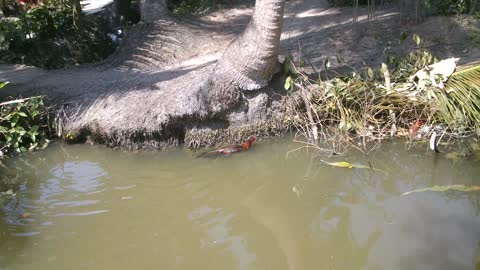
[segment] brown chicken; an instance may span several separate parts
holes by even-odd
[[[220,148],[216,150],[203,153],[199,156],[206,157],[212,157],[222,155],[228,155],[239,152],[248,150],[251,146],[252,143],[256,140],[256,136],[254,135],[242,144],[232,145],[225,147]]]

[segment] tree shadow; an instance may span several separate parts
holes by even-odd
[[[344,71],[360,68],[366,65],[376,67],[385,61],[387,55],[402,56],[417,48],[411,37],[411,33],[418,33],[425,41],[425,46],[440,58],[455,56],[470,59],[480,58],[480,52],[468,49],[475,46],[470,39],[465,29],[455,17],[428,17],[422,22],[418,24],[411,24],[404,20],[400,4],[389,3],[376,10],[375,15],[375,20],[369,20],[367,7],[359,8],[357,24],[353,24],[353,9],[349,7],[345,8],[315,8],[310,5],[300,5],[294,14],[287,14],[284,20],[284,29],[282,37],[282,53],[293,55],[298,64],[303,60],[304,64],[312,72],[324,69],[324,62],[328,59],[332,67]],[[404,42],[400,42],[400,38],[403,32],[410,34]]]

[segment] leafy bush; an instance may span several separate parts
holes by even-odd
[[[17,20],[7,19],[0,21],[0,50],[6,50],[13,49],[17,44],[21,44],[25,37],[22,33],[23,31],[20,25]]]
[[[24,13],[21,19],[25,32],[33,34],[36,38],[41,39],[55,38],[59,34],[72,32],[77,30],[73,27],[72,20],[73,22],[71,6],[67,5],[54,6],[48,5],[39,5],[38,7],[31,9]]]
[[[101,21],[88,20],[86,19],[82,28],[78,30],[73,23],[73,14],[71,6],[67,3],[56,1],[51,1],[46,4],[40,4],[21,13],[19,19],[6,19],[0,21],[0,50],[7,50],[15,54],[15,58],[12,62],[19,62],[49,68],[58,68],[66,65],[70,65],[101,60],[110,54],[114,50],[114,46],[111,41],[105,34],[103,30]]]
[[[7,154],[17,152],[22,152],[45,148],[48,144],[47,136],[45,131],[48,126],[48,122],[46,110],[43,103],[42,97],[35,97],[16,103],[10,104],[0,103],[0,152]]]
[[[473,11],[478,10],[479,0],[400,0],[399,2],[402,7],[406,7],[411,10],[412,14],[414,12],[415,2],[418,1],[421,7],[430,14],[459,14]],[[355,4],[355,0],[328,0],[329,3],[334,6],[351,6]],[[357,2],[361,5],[369,4],[367,0],[360,0]],[[377,4],[378,5],[381,1],[378,1]]]
[[[425,0],[423,4],[425,8],[429,13],[434,14],[460,14],[468,12],[473,11],[477,8],[477,0]]]

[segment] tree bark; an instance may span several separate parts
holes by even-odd
[[[247,27],[241,35],[231,43],[219,60],[210,79],[210,97],[209,106],[213,113],[227,110],[240,100],[242,91],[256,90],[266,86],[273,76],[278,70],[279,65],[278,60],[279,43],[282,30],[285,0],[257,0],[254,13]]]
[[[82,11],[81,7],[80,0],[71,0],[72,7],[73,13],[73,22],[75,27],[80,28],[81,28]]]
[[[278,71],[278,52],[283,21],[285,0],[257,0],[254,13],[249,24],[245,30],[227,49],[217,64],[216,72],[231,80],[243,90],[254,90],[266,86],[271,78]]]
[[[168,8],[167,5],[166,0],[140,0],[139,4],[140,6],[140,16],[142,21],[151,21],[160,19],[165,16],[169,14]]]
[[[4,17],[3,10],[5,6],[5,0],[0,0],[0,19]]]

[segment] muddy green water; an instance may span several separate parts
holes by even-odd
[[[97,146],[53,146],[44,151],[28,155],[15,161],[25,179],[14,197],[3,195],[0,213],[0,269],[70,270],[101,269],[202,269],[216,270],[237,269],[307,270],[312,269],[480,269],[480,193],[450,192],[427,192],[401,196],[405,191],[436,185],[459,184],[480,185],[480,162],[470,159],[453,161],[442,155],[436,157],[423,146],[407,151],[401,142],[387,144],[369,158],[373,166],[384,170],[389,174],[363,169],[342,169],[329,167],[305,152],[296,152],[286,157],[286,152],[298,146],[285,139],[257,143],[249,152],[222,159],[198,159],[192,151],[126,153]],[[340,158],[365,164],[362,155]],[[30,216],[19,217],[26,211]]]

